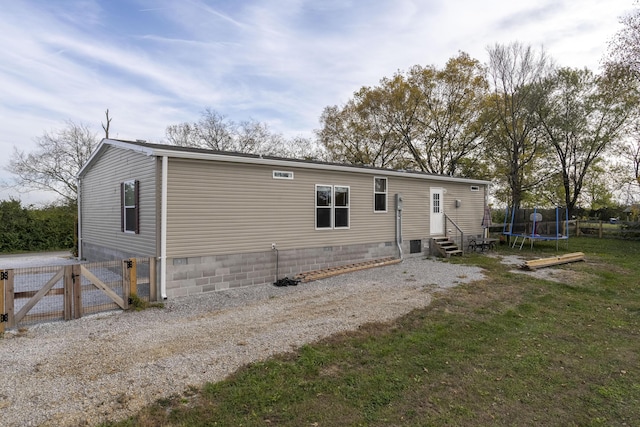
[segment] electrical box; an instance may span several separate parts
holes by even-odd
[[[461,201],[460,199],[456,199],[455,202],[455,207],[457,208],[461,207]]]
[[[398,211],[402,211],[403,209],[403,198],[401,193],[397,193],[395,194],[396,206],[396,210]]]

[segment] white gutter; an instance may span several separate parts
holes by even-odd
[[[152,149],[154,155],[161,156],[167,156],[184,159],[211,160],[234,163],[255,164],[266,165],[284,168],[293,168],[312,169],[363,173],[367,174],[392,176],[417,179],[485,185],[490,183],[490,181],[449,176],[425,174],[408,171],[401,171],[382,169],[377,169],[344,165],[304,162],[292,160],[268,159],[256,157],[247,157],[213,153],[192,152],[167,149],[159,149]]]
[[[161,297],[163,300],[167,298],[166,289],[166,279],[167,233],[167,194],[168,158],[165,154],[162,158],[161,187],[161,235],[160,237],[161,241],[160,258],[160,289]]]
[[[76,177],[77,195],[77,235],[78,239],[77,243],[78,247],[77,250],[78,256],[78,260],[82,260],[82,233],[81,200],[81,179]]]

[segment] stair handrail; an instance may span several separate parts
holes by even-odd
[[[454,220],[453,220],[445,213],[444,212],[445,224],[445,236],[448,237],[447,224],[447,220],[452,223],[455,228],[457,229],[460,234],[460,251],[461,249],[463,256],[464,254],[464,233],[463,231]]]

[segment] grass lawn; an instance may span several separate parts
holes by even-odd
[[[160,401],[117,426],[386,426],[499,425],[520,426],[587,426],[640,425],[640,242],[602,239],[571,238],[569,252],[583,251],[588,261],[556,267],[563,270],[563,284],[512,272],[495,257],[473,254],[450,262],[478,265],[486,270],[487,280],[436,294],[431,306],[413,312],[389,324],[375,324],[304,347],[298,351],[242,368],[226,381],[186,391],[170,399]],[[498,255],[516,254],[534,257],[555,255],[555,242],[537,243],[532,251],[498,247]]]

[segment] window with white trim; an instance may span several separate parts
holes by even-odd
[[[334,186],[335,201],[334,214],[334,228],[349,228],[349,186]]]
[[[316,185],[316,229],[328,229],[332,228],[332,209],[333,205],[332,200],[332,186],[328,185]]]
[[[139,234],[139,181],[135,180],[121,182],[121,232]]]
[[[387,178],[383,177],[374,177],[374,212],[387,212]]]
[[[315,229],[344,229],[349,228],[350,222],[350,186],[315,184]]]

